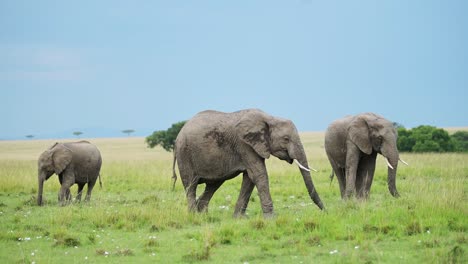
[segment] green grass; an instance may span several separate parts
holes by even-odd
[[[370,199],[366,201],[353,200],[344,202],[340,198],[336,180],[330,184],[329,176],[331,169],[324,153],[322,133],[304,133],[302,136],[311,166],[319,170],[311,176],[326,207],[326,212],[319,211],[309,198],[297,167],[273,158],[267,161],[272,196],[277,217],[263,220],[257,192],[253,192],[246,219],[233,219],[232,215],[241,183],[241,176],[225,183],[215,195],[206,214],[188,214],[184,191],[179,178],[175,192],[171,191],[172,154],[160,149],[147,149],[142,138],[110,139],[90,140],[100,148],[103,158],[102,178],[103,189],[96,185],[90,203],[75,203],[65,207],[58,206],[57,197],[59,186],[57,175],[45,183],[46,206],[36,207],[37,177],[37,156],[55,141],[0,141],[0,258],[3,263],[106,263],[110,262],[125,263],[304,263],[468,263],[468,208],[467,204],[468,172],[468,154],[400,154],[411,166],[400,165],[396,184],[402,197],[395,199],[389,194],[386,183],[386,163],[379,157]],[[76,197],[76,185],[71,191]]]

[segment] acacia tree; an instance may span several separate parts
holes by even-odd
[[[130,134],[136,131],[132,129],[125,129],[127,130],[122,130],[122,134],[123,133],[127,134],[127,136],[130,136]]]
[[[31,139],[35,136],[33,135],[26,135],[25,137],[29,139]]]
[[[74,134],[72,135],[78,136],[76,137],[80,138],[78,137],[84,133],[80,131],[76,131],[72,133]]]
[[[182,121],[177,123],[172,124],[172,126],[166,130],[155,131],[149,136],[147,136],[145,140],[148,146],[148,147],[153,148],[157,145],[161,145],[166,151],[172,151],[174,148],[175,141],[177,137],[178,134],[182,128],[186,121]]]

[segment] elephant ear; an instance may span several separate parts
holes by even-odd
[[[70,163],[72,159],[72,151],[68,148],[66,147],[62,144],[57,144],[51,151],[53,152],[52,157],[54,170],[57,175],[58,175],[63,172],[63,171]]]
[[[372,153],[372,146],[369,135],[369,128],[367,123],[365,119],[361,117],[356,117],[350,124],[348,128],[348,136],[351,141],[363,152],[369,155]]]
[[[269,143],[269,127],[266,121],[266,115],[263,113],[251,112],[244,115],[239,121],[236,125],[235,128],[240,140],[248,145],[253,148],[258,155],[265,159],[269,158],[271,153]]]

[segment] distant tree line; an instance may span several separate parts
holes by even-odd
[[[174,148],[175,141],[179,132],[182,128],[186,121],[182,121],[177,123],[172,124],[172,126],[166,130],[155,131],[149,136],[145,138],[146,144],[147,142],[148,147],[153,148],[157,145],[161,145],[166,151],[172,151]]]
[[[444,129],[426,125],[422,125],[412,129],[405,129],[402,125],[395,123],[398,133],[398,137],[397,144],[399,151],[406,152],[468,152],[468,131],[458,131],[451,135]]]

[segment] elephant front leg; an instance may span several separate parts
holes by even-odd
[[[236,204],[234,213],[234,217],[240,217],[245,215],[245,212],[247,208],[249,200],[250,200],[251,194],[255,186],[253,182],[250,179],[247,173],[243,173],[243,179],[241,188],[239,196]]]
[[[250,171],[248,171],[248,176],[249,174],[250,178],[257,188],[260,199],[263,214],[265,218],[269,218],[274,216],[274,211],[273,204],[269,188],[269,183],[268,176],[266,172],[266,168],[260,172],[255,173]]]
[[[59,197],[58,197],[60,205],[63,206],[68,204],[71,202],[72,198],[70,190],[71,185],[62,185],[59,192]]]
[[[345,177],[346,181],[345,192],[344,199],[348,199],[355,194],[356,190],[356,176],[359,163],[360,159],[360,150],[355,146],[354,145],[350,146],[348,144],[348,148],[346,160],[346,173]]]
[[[376,160],[377,153],[375,152],[370,155],[364,155],[359,163],[359,165],[356,177],[356,184],[357,194],[358,198],[363,199],[367,199],[370,193],[370,189],[372,184],[375,170]]]
[[[75,182],[73,173],[66,171],[59,176],[60,184],[61,182],[61,187],[59,193],[59,202],[61,206],[63,206],[67,204],[71,201],[72,197],[71,195],[70,188],[74,183]]]

